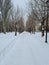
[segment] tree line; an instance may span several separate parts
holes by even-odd
[[[40,23],[42,25],[40,25],[38,30],[42,31],[42,29],[43,27],[45,31],[45,27],[46,17],[47,11],[46,2],[45,4],[46,0],[28,0],[27,4],[28,4],[27,9],[27,13],[28,15],[27,16],[26,27],[24,23],[24,17],[23,19],[24,15],[22,8],[21,11],[18,5],[16,9],[16,11],[14,8],[11,0],[0,0],[0,32],[4,32],[4,33],[8,32],[12,32],[16,30],[15,27],[16,29],[16,24],[18,26],[17,31],[21,33],[21,32],[25,31],[34,32],[35,34],[36,29],[36,25],[37,27]],[[49,26],[48,29],[49,31]],[[44,31],[43,32],[44,34]]]

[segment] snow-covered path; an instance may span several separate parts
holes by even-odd
[[[45,44],[39,34],[39,35],[38,34],[36,35],[36,34],[34,35],[34,34],[30,34],[31,33],[23,32],[22,34],[18,35],[18,36],[14,37],[14,35],[13,35],[13,38],[11,38],[10,43],[7,44],[11,44],[7,47],[7,45],[6,46],[7,48],[0,54],[0,65],[49,65],[49,45],[48,44]],[[5,47],[5,46],[2,46]],[[37,35],[38,35],[38,36]],[[4,49],[4,48],[3,48]],[[1,50],[2,50],[2,49]]]

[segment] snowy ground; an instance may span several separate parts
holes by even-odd
[[[14,33],[7,33],[6,35],[2,33],[0,33],[0,65],[49,65],[49,33],[48,36],[48,42],[46,45],[45,41],[45,37],[42,38],[41,35],[41,33],[37,33],[34,35],[35,34],[31,34],[27,32],[22,32],[24,33],[19,34],[16,36],[14,36]]]

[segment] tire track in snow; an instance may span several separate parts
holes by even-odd
[[[6,55],[13,47],[16,43],[14,45],[13,41],[18,39],[21,35],[22,34],[19,35],[13,39],[12,40],[4,49],[0,52],[0,62],[4,59]]]
[[[25,36],[22,34],[22,36],[20,37],[20,41],[18,41],[19,44],[18,45],[20,44],[21,45],[20,48],[18,48],[18,50],[21,50],[16,53],[14,53],[14,56],[15,56],[15,54],[17,54],[19,58],[19,54],[20,54],[20,58],[18,59],[17,62],[19,61],[18,65],[22,64],[21,65],[30,65],[31,64],[31,65],[33,64],[33,65],[35,65],[33,60],[34,60],[34,58],[31,51],[30,51],[30,47],[28,46],[28,44],[27,44],[29,42],[25,43],[25,41],[28,41],[29,40],[29,34],[28,37],[26,35]],[[14,51],[16,49],[16,46],[15,46]],[[11,60],[14,59],[12,58]],[[21,48],[23,46],[23,48]],[[13,54],[13,52],[11,54]],[[21,59],[20,61],[19,59]],[[12,62],[13,63],[14,61]],[[7,65],[8,63],[7,64],[5,63]],[[14,64],[11,64],[14,65]],[[22,50],[23,49],[23,51]],[[21,56],[23,56],[21,57]],[[24,61],[22,62],[22,61]],[[23,63],[23,62],[25,62]],[[21,63],[19,64],[19,63]],[[24,38],[23,37],[24,37]],[[16,45],[17,45],[17,44]],[[16,51],[15,51],[16,52]],[[22,51],[22,52],[21,51]],[[18,53],[18,54],[17,53]],[[22,54],[22,55],[21,55]],[[9,55],[8,55],[9,56]],[[9,57],[10,58],[10,57]],[[17,58],[17,57],[16,58]],[[10,60],[10,59],[9,59]],[[15,60],[16,61],[16,60]],[[3,63],[3,62],[2,62]],[[16,63],[17,64],[17,63]]]
[[[40,48],[42,48],[42,46],[40,46],[40,43],[37,38],[31,35],[31,36],[28,35],[28,36],[24,36],[24,38],[23,38],[23,35],[22,36],[20,36],[20,38],[21,40],[20,41],[22,41],[23,44],[23,41],[28,41],[26,43],[24,42],[24,44],[22,46],[25,44],[25,48],[23,50],[25,51],[22,54],[24,54],[24,56],[28,54],[27,58],[28,58],[28,56],[30,56],[31,54],[33,65],[46,65],[46,64],[43,64],[47,62],[43,62],[44,60],[43,61],[41,55],[42,52],[40,52],[41,51]],[[15,46],[14,51],[16,48],[15,44],[13,43],[14,45],[11,47],[10,48],[8,46],[9,49],[8,52],[11,50],[12,50],[13,46]],[[20,59],[19,61],[23,62]],[[23,57],[24,59],[25,57]],[[18,36],[19,39],[19,36]],[[21,37],[22,37],[22,40]],[[10,41],[13,42],[13,41]],[[21,52],[18,52],[21,53]],[[34,40],[32,41],[32,40]],[[28,45],[26,46],[26,45]],[[12,52],[12,53],[14,53]],[[2,59],[3,60],[3,58]],[[31,36],[32,36],[32,37]],[[31,38],[30,38],[31,37]],[[25,39],[24,38],[25,38]],[[24,40],[23,40],[24,39]],[[43,49],[42,49],[43,50]],[[25,54],[24,53],[25,53]],[[5,57],[5,56],[4,56]],[[29,60],[29,59],[28,59]],[[27,61],[28,62],[28,61]],[[14,64],[13,64],[14,65]],[[30,65],[30,64],[29,65]],[[32,65],[32,64],[31,65]]]
[[[11,38],[15,37],[10,34],[8,32],[6,35],[5,33],[2,37],[2,39],[0,36],[1,40],[0,38],[0,53],[10,42],[11,41],[13,40],[9,37],[13,37]]]

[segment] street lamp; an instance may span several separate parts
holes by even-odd
[[[48,16],[49,12],[48,14],[49,6],[49,0],[46,1],[47,10],[47,14],[46,25],[46,37],[45,41],[47,44],[47,34],[48,30],[47,32],[48,26]]]

